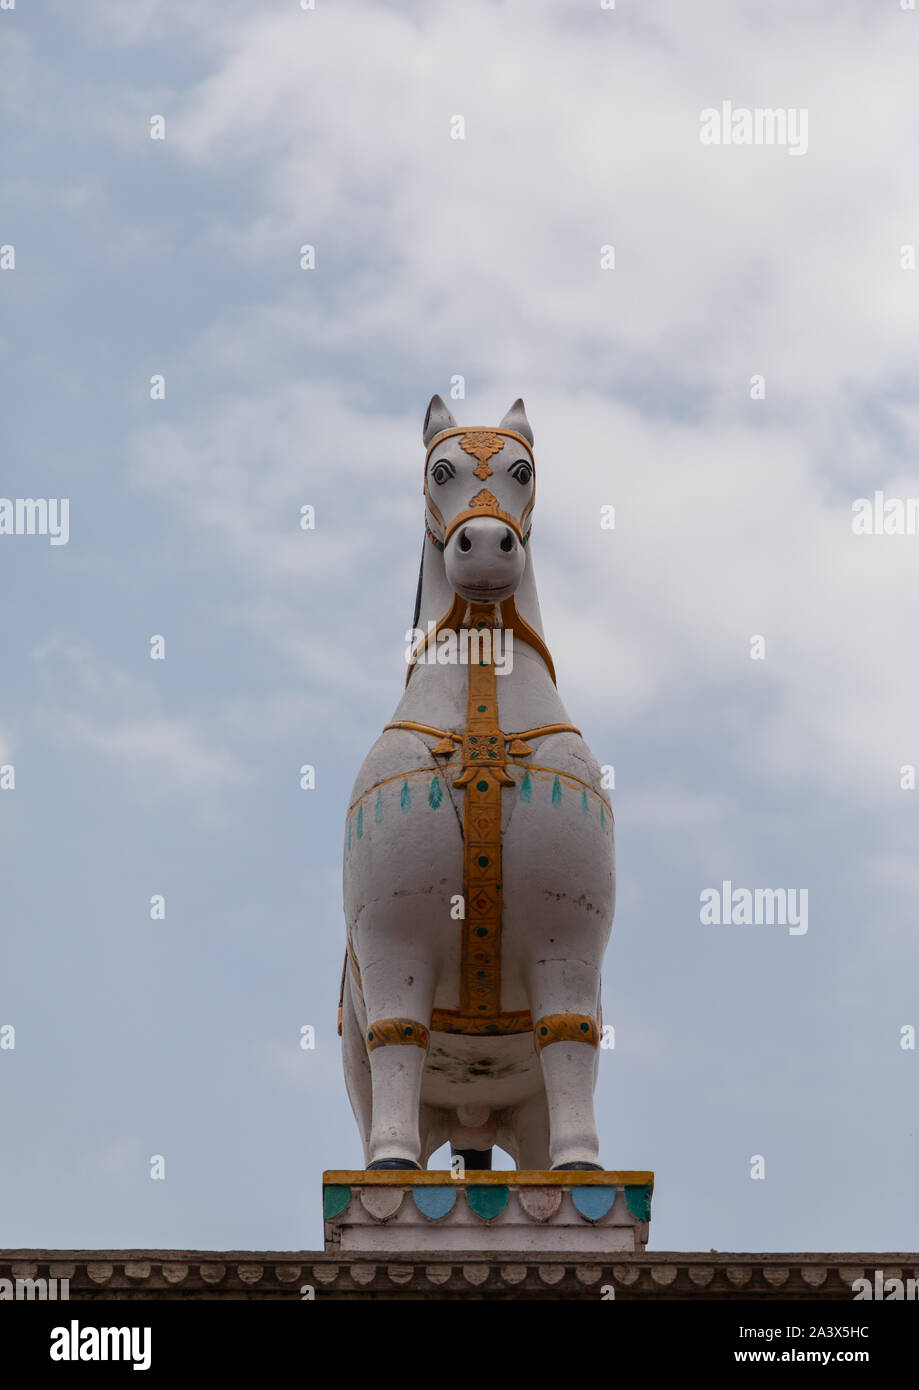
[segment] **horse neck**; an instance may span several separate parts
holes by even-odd
[[[570,722],[547,668],[535,649],[515,635],[513,645],[513,665],[496,680],[502,727],[508,730],[525,730],[557,722]],[[398,719],[409,719],[443,728],[460,729],[465,726],[468,689],[468,668],[465,664],[422,664],[416,666],[394,717]],[[416,629],[423,633],[451,612],[455,594],[447,580],[442,552],[427,540],[422,564],[419,614]],[[545,641],[536,589],[531,547],[527,546],[524,574],[515,595],[518,615]]]
[[[443,553],[426,539],[422,564],[420,604],[416,627],[426,633],[429,622],[436,623],[450,611],[454,598],[454,592],[446,577]],[[524,572],[515,594],[515,599],[518,613],[541,638],[545,639],[542,623],[532,559],[532,543],[526,546]]]

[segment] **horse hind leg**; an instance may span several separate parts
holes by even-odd
[[[442,1108],[427,1104],[422,1104],[420,1112],[421,1154],[422,1166],[427,1169],[431,1156],[449,1139],[450,1113]]]
[[[544,1171],[550,1168],[549,1149],[549,1111],[545,1091],[540,1089],[537,1093],[518,1104],[503,1111],[498,1118],[497,1144],[511,1156],[519,1170],[531,1170]]]
[[[464,1169],[472,1171],[487,1171],[492,1169],[492,1151],[496,1136],[496,1119],[489,1105],[459,1105],[454,1113],[450,1136],[452,1159],[461,1158]]]
[[[493,1164],[493,1147],[478,1149],[471,1148],[465,1149],[458,1148],[451,1144],[451,1160],[460,1159],[464,1170],[475,1171],[491,1171]]]

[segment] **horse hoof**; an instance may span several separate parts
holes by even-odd
[[[467,1149],[457,1149],[451,1145],[451,1157],[461,1157],[466,1170],[473,1171],[490,1171],[492,1167],[492,1149],[479,1150]]]
[[[393,1159],[379,1159],[367,1165],[367,1171],[374,1170],[421,1170],[421,1165],[409,1160],[395,1158]]]
[[[588,1162],[575,1161],[562,1164],[556,1166],[550,1171],[605,1171],[600,1164]]]

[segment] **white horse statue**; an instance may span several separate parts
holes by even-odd
[[[489,1168],[496,1143],[523,1169],[600,1169],[593,1103],[600,1034],[600,970],[614,911],[613,813],[596,762],[558,697],[553,664],[542,630],[529,540],[535,488],[533,434],[520,398],[496,428],[462,428],[436,394],[424,419],[426,529],[405,694],[358,773],[347,818],[343,876],[347,939],[339,1022],[347,1087],[370,1169],[420,1169],[445,1141],[472,1168]]]

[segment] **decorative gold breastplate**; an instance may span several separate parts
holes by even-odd
[[[462,760],[452,786],[464,791],[463,832],[463,898],[465,914],[461,927],[459,1007],[455,1010],[433,1009],[431,1031],[478,1036],[529,1033],[534,1029],[530,1011],[501,1011],[501,936],[503,905],[502,848],[502,788],[517,785],[506,767],[533,754],[529,740],[564,732],[581,733],[574,725],[558,723],[511,734],[499,728],[496,674],[491,643],[485,645],[489,658],[469,664],[465,728],[462,734],[409,720],[395,721],[384,726],[385,730],[400,729],[437,738],[431,755],[446,762],[459,752]],[[471,629],[492,628],[496,617],[495,604],[471,604],[458,599],[429,637],[458,624],[465,616]],[[506,623],[543,656],[554,682],[552,660],[542,640],[518,615],[511,599]],[[349,960],[360,986],[359,972],[352,953],[346,954],[338,1016],[340,1034],[344,984]],[[596,797],[596,790],[577,778],[545,768],[538,771],[555,772],[555,787],[561,775]],[[363,809],[358,810],[358,836],[362,835]],[[523,783],[529,786],[529,764],[517,764],[526,768]],[[370,796],[376,787],[363,794],[362,800]]]

